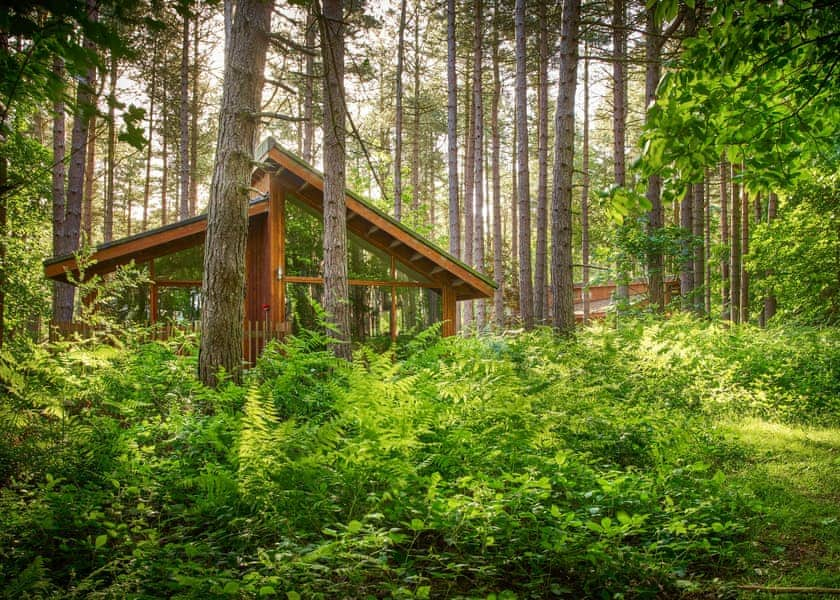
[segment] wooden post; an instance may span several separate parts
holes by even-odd
[[[154,260],[149,260],[149,276],[151,281],[150,288],[150,323],[153,325],[157,323],[158,317],[158,292],[155,277]]]
[[[397,341],[397,315],[396,311],[397,307],[396,285],[391,285],[391,305],[389,329],[390,329],[390,336],[392,343]],[[392,254],[390,261],[390,271],[392,280],[396,280],[396,258]]]
[[[456,335],[456,297],[454,289],[451,285],[445,285],[442,289],[442,296],[441,305],[443,324],[442,322],[441,336],[446,337]]]

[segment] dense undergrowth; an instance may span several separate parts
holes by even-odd
[[[0,587],[7,597],[145,598],[532,597],[665,597],[719,590],[748,569],[765,508],[761,498],[731,480],[750,461],[750,447],[735,443],[721,422],[754,417],[782,423],[840,427],[840,334],[834,330],[726,328],[679,318],[668,322],[627,322],[618,329],[593,328],[568,341],[544,331],[518,335],[439,340],[430,332],[392,354],[359,349],[352,364],[341,364],[323,350],[323,338],[309,334],[267,351],[242,386],[229,384],[214,392],[196,383],[194,345],[189,339],[150,344],[117,341],[30,348],[0,361]]]

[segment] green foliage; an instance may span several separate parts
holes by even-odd
[[[748,567],[745,557],[766,518],[757,499],[731,480],[751,454],[716,423],[731,416],[838,424],[840,341],[832,331],[727,329],[686,319],[624,323],[621,330],[589,329],[576,339],[557,339],[546,329],[515,337],[420,339],[405,359],[360,347],[351,364],[333,358],[319,332],[269,348],[241,386],[230,384],[212,392],[194,382],[195,352],[189,338],[166,344],[129,341],[122,348],[69,342],[54,347],[34,347],[0,362],[0,377],[7,397],[0,416],[0,587],[23,596],[106,598],[139,597],[331,598],[336,597],[658,597],[703,588],[712,577],[732,578]]]

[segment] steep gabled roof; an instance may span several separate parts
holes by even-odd
[[[439,284],[453,286],[457,299],[483,298],[492,296],[495,285],[491,279],[467,265],[380,210],[359,195],[348,190],[346,195],[348,229],[372,245],[394,256],[412,270]],[[131,261],[141,262],[193,246],[203,242],[206,230],[206,215],[200,215],[192,218],[98,246],[92,256],[96,263],[86,270],[86,275],[108,272]],[[323,211],[323,174],[277,144],[273,138],[269,138],[260,145],[256,154],[264,165],[255,171],[252,178],[252,185],[264,193],[268,191],[269,176],[275,175],[282,186],[319,213]],[[79,273],[75,255],[66,255],[49,259],[44,263],[46,277],[65,281],[67,272]],[[253,199],[248,213],[251,218],[268,211],[266,195]]]

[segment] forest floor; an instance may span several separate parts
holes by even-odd
[[[578,598],[779,598],[738,586],[839,588],[840,579],[840,330],[797,327],[734,327],[677,316],[667,321],[642,316],[583,329],[573,338],[558,338],[550,330],[442,339],[432,329],[389,351],[358,347],[351,364],[334,359],[322,334],[308,332],[266,352],[240,384],[227,383],[212,391],[196,382],[195,337],[148,344],[127,330],[120,338],[8,349],[0,359],[0,599],[313,598],[481,599]]]
[[[749,419],[729,426],[732,437],[749,450],[747,462],[734,473],[733,482],[751,490],[764,506],[764,517],[754,527],[753,552],[749,556],[754,566],[743,575],[742,582],[774,587],[811,587],[840,588],[840,429],[789,425],[758,419]],[[803,595],[773,594],[774,598],[799,597]],[[742,596],[757,598],[771,595],[746,593]]]

